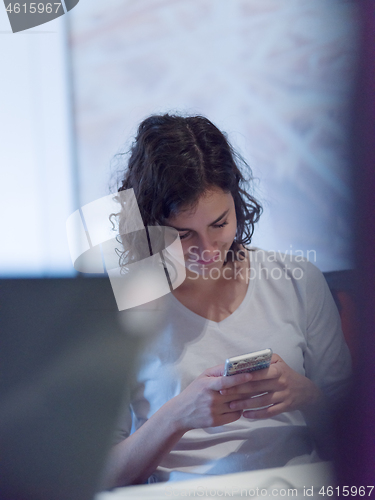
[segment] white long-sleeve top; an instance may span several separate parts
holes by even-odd
[[[155,310],[154,329],[144,342],[137,365],[136,380],[132,389],[130,409],[121,418],[120,440],[129,435],[133,418],[133,428],[137,429],[167,401],[177,395],[206,369],[224,362],[226,358],[268,348],[279,355],[296,372],[311,379],[331,401],[343,395],[350,375],[350,355],[342,334],[339,314],[323,275],[313,264],[302,258],[253,249],[249,251],[250,265],[249,284],[245,298],[233,314],[218,323],[201,317],[185,307],[171,294],[149,305]],[[251,420],[242,417],[235,422],[218,427],[191,430],[185,433],[175,447],[162,461],[149,481],[159,481],[183,479],[199,474],[221,474],[312,462],[319,460],[303,415],[300,411],[285,412],[271,419]]]

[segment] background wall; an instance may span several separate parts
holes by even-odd
[[[229,134],[230,139],[246,158],[258,180],[255,193],[263,203],[265,211],[252,242],[264,248],[289,252],[316,250],[310,256],[323,271],[350,268],[352,195],[348,170],[348,107],[355,67],[356,43],[356,13],[353,3],[345,1],[303,0],[178,0],[111,0],[105,3],[91,0],[80,3],[71,16],[71,36],[81,200],[86,203],[108,193],[111,158],[123,143],[127,148],[140,120],[152,113],[175,111],[205,115]]]
[[[75,176],[73,168],[74,161],[71,148],[72,125],[69,85],[67,30],[64,16],[37,28],[16,34],[12,33],[5,9],[0,7],[0,107],[1,111],[0,134],[0,276],[42,276],[74,274],[68,248],[65,227],[66,219],[75,208]]]
[[[139,122],[150,113],[172,111],[204,114],[230,135],[230,139],[248,161],[256,177],[255,192],[265,209],[253,243],[267,249],[308,254],[324,272],[351,267],[351,230],[352,197],[348,169],[348,114],[356,56],[357,16],[353,2],[344,0],[201,0],[106,0],[82,0],[70,13],[48,24],[12,35],[5,10],[0,8],[0,104],[2,109],[0,160],[0,230],[2,242],[0,250],[0,275],[55,275],[73,273],[66,241],[65,222],[68,215],[80,206],[107,194],[115,173],[110,168],[111,159],[120,147],[127,148]]]

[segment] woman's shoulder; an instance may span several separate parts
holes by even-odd
[[[294,282],[309,283],[319,287],[325,279],[322,273],[314,263],[309,260],[308,256],[301,251],[297,253],[274,251],[276,250],[265,250],[258,247],[247,247],[250,263],[253,268],[253,274],[264,272],[268,272],[269,277],[280,280],[283,276],[288,280],[292,279]]]
[[[260,262],[266,265],[269,264],[289,264],[296,265],[300,264],[302,265],[307,263],[313,265],[309,259],[309,255],[305,255],[304,251],[298,251],[294,253],[286,251],[287,252],[282,252],[278,250],[266,250],[258,247],[250,246],[245,247],[248,252],[249,258],[251,262]]]

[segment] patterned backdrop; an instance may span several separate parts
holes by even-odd
[[[253,243],[267,249],[307,255],[307,250],[315,250],[308,255],[324,272],[350,267],[350,217],[353,210],[349,170],[349,131],[350,101],[355,73],[358,30],[356,9],[353,2],[341,0],[131,0],[90,0],[79,4],[70,14],[77,144],[81,205],[107,194],[114,170],[111,159],[120,147],[128,147],[138,123],[145,117],[154,112],[179,111],[205,115],[229,135],[230,140],[248,161],[257,180],[254,185],[255,193],[264,205],[264,212]]]

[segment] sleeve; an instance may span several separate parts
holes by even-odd
[[[341,327],[341,322],[338,310],[322,272],[311,263],[307,261],[305,270],[306,274],[306,335],[307,347],[304,355],[306,376],[312,380],[322,391],[329,400],[334,401],[344,397],[349,387],[351,372],[351,359],[349,350],[344,339]]]

